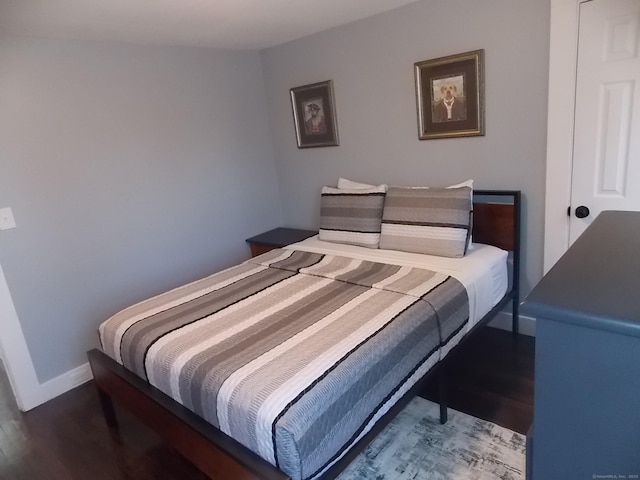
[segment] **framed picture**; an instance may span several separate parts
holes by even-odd
[[[332,80],[292,88],[290,91],[298,149],[299,148],[334,146],[339,145],[335,109],[333,97],[333,91]]]
[[[484,50],[477,50],[460,54],[418,62],[414,64],[415,72],[416,94],[419,136],[420,140],[484,135]]]

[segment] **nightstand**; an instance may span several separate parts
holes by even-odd
[[[319,233],[316,231],[288,228],[277,228],[247,239],[246,242],[250,245],[252,257],[265,253],[273,249],[278,248],[301,241]]]

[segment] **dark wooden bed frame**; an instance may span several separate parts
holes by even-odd
[[[159,435],[169,445],[211,478],[222,480],[285,480],[289,477],[239,443],[216,428],[97,349],[87,352],[107,425],[111,428],[118,428],[112,398],[118,402]],[[352,447],[349,452],[323,475],[323,479],[335,478],[364,448],[409,402],[425,382],[437,376],[439,385],[441,422],[446,422],[446,372],[448,361],[477,329],[485,325],[511,301],[512,307],[514,336],[518,331],[520,249],[520,211],[521,195],[519,191],[503,190],[474,190],[473,241],[497,246],[512,253],[512,276],[511,287],[500,302],[481,320],[443,360],[438,363],[374,425],[373,429]]]

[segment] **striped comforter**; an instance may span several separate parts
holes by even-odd
[[[318,476],[345,453],[439,358],[441,350],[466,324],[469,316],[467,292],[453,277],[422,269],[384,264],[336,256],[290,250],[274,250],[239,265],[128,308],[102,324],[99,331],[104,352],[295,479],[308,479]]]

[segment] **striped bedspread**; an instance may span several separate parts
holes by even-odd
[[[469,318],[467,291],[454,277],[422,269],[384,264],[337,256],[291,250],[274,250],[239,265],[128,308],[102,324],[98,330],[104,352],[295,479],[309,479],[320,475],[356,442],[437,361],[446,342],[463,329]]]

